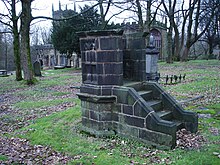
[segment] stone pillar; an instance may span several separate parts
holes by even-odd
[[[123,85],[123,41],[121,36],[124,31],[92,31],[90,32],[85,32],[79,33],[80,39],[80,44],[82,60],[82,80],[83,84],[104,85]]]
[[[147,46],[146,53],[146,80],[156,80],[158,76],[158,63],[157,65],[158,60],[159,52],[154,46],[150,45],[151,46]]]
[[[145,65],[146,67],[145,60],[146,44],[144,34],[143,32],[138,32],[136,33],[128,33],[124,35],[126,43],[126,48],[124,51],[124,74],[124,78],[128,80],[137,81],[144,81],[146,80],[146,76]]]
[[[60,66],[60,53],[58,53],[57,58],[57,65]]]
[[[87,32],[82,32],[77,34],[80,36],[80,43],[82,66],[82,84],[80,88],[80,93],[77,94],[81,101],[82,119],[82,128],[84,131],[89,132],[98,136],[114,134],[114,131],[112,131],[112,120],[116,120],[119,118],[113,112],[113,106],[116,100],[116,96],[112,96],[112,89],[114,85],[118,86],[123,85],[123,42],[122,37],[123,31],[91,31]]]
[[[51,68],[51,56],[48,52],[48,67]]]

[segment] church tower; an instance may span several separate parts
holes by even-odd
[[[62,11],[61,6],[61,2],[59,0],[59,11]]]

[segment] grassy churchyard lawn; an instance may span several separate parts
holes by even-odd
[[[220,164],[220,61],[214,60],[205,60],[201,61],[191,61],[184,63],[176,62],[172,64],[159,63],[159,70],[162,77],[160,83],[177,101],[181,102],[185,109],[197,112],[199,115],[199,130],[197,134],[191,134],[184,130],[177,133],[177,146],[175,149],[166,151],[153,148],[149,148],[146,144],[140,143],[131,139],[127,139],[116,136],[107,138],[97,138],[80,131],[81,120],[80,101],[75,94],[80,91],[75,88],[69,88],[75,86],[80,86],[81,82],[81,71],[70,68],[59,70],[46,70],[42,71],[43,77],[38,78],[36,85],[30,86],[23,85],[24,83],[15,81],[15,75],[7,77],[0,77],[0,164],[59,164],[108,165],[153,164],[170,164],[211,165],[216,165]],[[166,75],[181,75],[186,74],[186,79],[179,83],[165,84],[165,79]]]

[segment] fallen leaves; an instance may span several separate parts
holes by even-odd
[[[5,134],[12,133],[17,130],[30,124],[36,119],[49,115],[53,113],[65,110],[70,107],[75,106],[75,103],[68,102],[64,102],[56,106],[52,106],[39,108],[28,109],[26,110],[13,107],[14,103],[18,102],[22,100],[39,100],[39,97],[44,97],[40,99],[49,100],[47,99],[70,98],[76,98],[77,89],[71,89],[70,86],[74,83],[76,85],[80,85],[80,82],[74,82],[68,78],[65,83],[69,85],[60,84],[59,86],[45,87],[38,86],[40,87],[31,86],[23,88],[14,88],[5,90],[0,96],[0,136]],[[8,157],[8,161],[0,161],[0,164],[11,164],[15,163],[24,164],[66,164],[69,160],[74,159],[80,159],[81,155],[77,155],[72,158],[63,155],[45,146],[35,145],[31,145],[28,141],[24,139],[14,138],[8,138],[0,137],[0,155],[4,155]],[[23,134],[27,132],[33,130],[29,130],[21,132],[16,132],[16,134]],[[74,73],[67,73],[73,77]],[[79,73],[76,73],[77,77],[81,77]],[[30,96],[29,91],[34,91]],[[47,79],[47,77],[41,77],[41,79]],[[36,96],[36,90],[39,93]],[[55,93],[53,96],[53,91]]]
[[[46,164],[44,165],[51,164],[67,164],[72,158],[68,156],[66,156],[58,152],[57,152],[46,146],[38,145],[31,145],[29,141],[25,139],[15,138],[6,138],[0,137],[0,154],[8,157],[8,160],[4,161],[0,161],[0,163],[9,164],[17,163],[22,164],[32,165],[33,164]]]
[[[212,127],[210,128],[209,129],[209,130],[211,133],[212,134],[215,136],[218,136],[220,133],[218,132],[220,132],[218,128]]]
[[[181,148],[182,149],[197,149],[201,148],[201,147],[206,140],[202,135],[191,133],[185,129],[182,129],[178,131],[176,135],[177,135],[177,139],[176,144],[177,142],[177,147]]]

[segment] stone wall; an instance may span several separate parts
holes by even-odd
[[[143,38],[143,33],[139,32],[140,33],[125,33],[124,37],[125,43],[125,47],[123,59],[124,60],[123,63],[124,78],[130,80],[137,81],[141,81],[145,80],[146,76],[145,66],[146,66],[145,56],[146,52],[146,44],[144,36]]]
[[[167,33],[167,24],[165,20],[165,23],[157,21],[153,21],[151,25],[151,32],[154,29],[158,30],[160,32],[161,38],[161,47],[159,51],[160,51],[160,54],[159,59],[161,60],[165,60],[168,56]],[[133,23],[128,22],[120,24],[121,28],[122,27],[126,34],[130,34],[137,33],[141,32],[140,27],[137,22],[131,22]]]
[[[112,87],[108,86],[100,86],[99,91],[101,92],[95,92],[91,90],[86,93],[82,90],[78,95],[81,100],[82,114],[82,129],[87,132],[88,132],[97,136],[104,136],[115,135],[115,134],[138,140],[145,142],[150,145],[157,146],[164,148],[170,148],[175,146],[176,135],[175,134],[177,129],[174,123],[166,122],[156,117],[154,112],[152,108],[147,105],[145,101],[140,97],[134,89],[121,86],[116,86]],[[104,93],[107,95],[96,95],[96,93],[102,93],[103,87],[110,92]],[[106,94],[109,93],[109,95]]]
[[[80,41],[81,54],[82,66],[82,82],[86,84],[109,85],[123,85],[123,53],[124,45],[122,37],[123,31],[112,31],[104,32],[102,31],[97,33],[89,32],[83,32],[79,34],[81,36]]]

